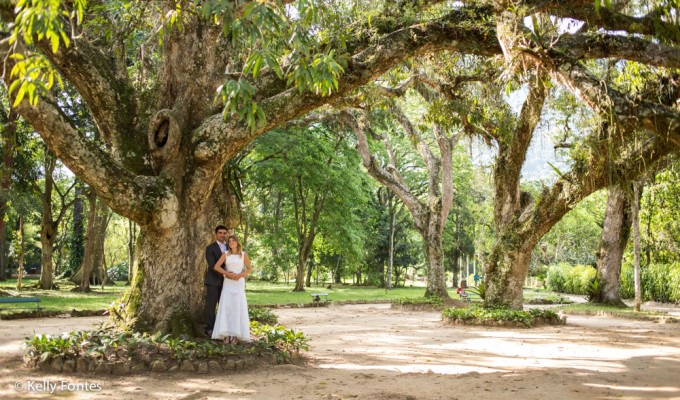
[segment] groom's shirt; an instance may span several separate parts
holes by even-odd
[[[222,252],[223,253],[227,251],[227,248],[226,243],[222,243],[218,241],[216,241],[216,242],[220,248]]]

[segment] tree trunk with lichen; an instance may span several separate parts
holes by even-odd
[[[607,202],[600,244],[598,252],[597,273],[603,286],[600,295],[594,301],[618,306],[625,306],[620,295],[620,289],[621,271],[623,255],[630,235],[631,219],[630,195],[624,189],[620,183],[609,188],[609,192]]]
[[[524,281],[528,273],[531,258],[531,254],[533,247],[523,243],[513,243],[512,241],[501,238],[495,244],[491,253],[488,257],[485,267],[485,281],[486,285],[485,304],[495,306],[508,307],[515,310],[521,310],[523,307],[523,293]]]

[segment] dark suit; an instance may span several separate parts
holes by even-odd
[[[205,275],[204,282],[206,289],[205,322],[205,327],[206,331],[212,331],[215,323],[216,316],[215,314],[217,305],[220,298],[224,277],[214,270],[214,266],[223,253],[217,242],[214,242],[206,248],[205,255],[207,263],[207,270]]]

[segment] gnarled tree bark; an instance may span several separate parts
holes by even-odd
[[[600,297],[594,301],[619,306],[625,306],[620,295],[620,278],[623,254],[630,235],[631,221],[631,205],[630,200],[632,188],[628,185],[617,184],[610,187],[607,202],[600,245],[598,251],[597,270],[603,286]]]

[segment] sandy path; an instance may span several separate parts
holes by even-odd
[[[82,318],[0,321],[0,398],[47,398],[214,399],[458,399],[568,399],[634,399],[639,398],[680,399],[680,326],[600,317],[569,317],[567,326],[538,328],[529,330],[449,326],[439,321],[439,314],[432,312],[410,312],[391,310],[387,304],[334,306],[316,309],[275,309],[283,325],[304,331],[312,339],[308,365],[281,365],[228,374],[149,374],[129,377],[73,376],[46,374],[26,369],[21,362],[21,338],[31,334],[34,326],[42,326],[39,332],[52,333],[91,327],[103,318]],[[91,384],[96,391],[57,389],[53,395],[37,391],[35,383],[44,381],[59,385]],[[24,386],[24,390],[16,391],[16,381]],[[34,391],[25,390],[32,383]]]

